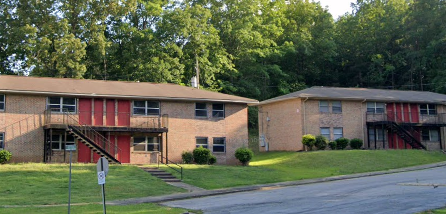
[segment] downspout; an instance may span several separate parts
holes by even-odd
[[[365,142],[365,132],[367,132],[367,128],[366,130],[364,126],[364,118],[367,113],[363,111],[363,104],[364,102],[365,104],[366,100],[365,98],[361,103],[361,107],[362,119],[362,127],[363,131],[362,133],[363,137],[362,135],[363,142]]]
[[[307,96],[306,99],[303,101],[304,109],[303,122],[304,124],[303,123],[304,127],[304,135],[308,134],[307,133],[306,122],[306,107],[305,102],[309,99]]]

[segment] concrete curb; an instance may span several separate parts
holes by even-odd
[[[242,192],[253,191],[278,188],[290,186],[294,186],[327,182],[333,181],[350,179],[373,176],[397,173],[404,172],[414,171],[433,168],[439,167],[446,166],[446,162],[437,163],[417,166],[391,170],[371,172],[347,175],[336,176],[323,178],[309,179],[304,180],[283,182],[268,184],[264,184],[231,188],[220,189],[214,190],[207,190],[195,192],[174,194],[170,195],[150,197],[137,198],[121,200],[111,201],[107,202],[107,204],[112,205],[124,205],[146,203],[158,203],[170,201],[204,197],[207,196],[211,196]]]

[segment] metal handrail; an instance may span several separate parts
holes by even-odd
[[[160,155],[158,157],[158,169],[160,165],[160,162],[173,170],[179,173],[180,173],[181,177],[181,180],[183,180],[183,167],[178,164],[171,161]],[[173,164],[180,168],[180,170],[177,169],[169,165],[169,163]],[[166,163],[163,163],[162,160],[166,160]]]
[[[79,132],[83,134],[86,138],[105,151],[110,154],[110,153],[110,149],[113,147],[114,154],[111,154],[112,156],[116,158],[116,154],[120,154],[121,153],[121,149],[113,144],[106,138],[90,126],[85,124],[80,124],[79,120],[74,116],[75,114],[65,109],[63,109],[61,113],[63,118],[63,124],[68,125],[75,129]],[[47,120],[48,118],[50,122],[51,121],[50,116],[51,118],[51,109],[45,111],[45,122],[47,125]],[[97,143],[98,137],[100,142],[104,142],[104,146],[98,143],[98,141]],[[72,121],[74,123],[69,123]]]

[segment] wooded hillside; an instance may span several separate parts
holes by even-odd
[[[446,7],[446,2],[442,0],[359,0],[352,6],[352,12],[334,20],[329,12],[318,3],[300,0],[184,0],[180,1],[158,0],[2,0],[0,4],[0,74],[13,74],[41,76],[180,83],[188,86],[198,67],[200,71],[200,85],[208,89],[262,100],[316,85],[333,86],[389,88],[446,92]]]

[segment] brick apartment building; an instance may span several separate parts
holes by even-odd
[[[137,164],[156,163],[158,159],[181,162],[181,152],[191,151],[198,146],[209,148],[217,158],[217,164],[235,164],[234,150],[247,144],[248,135],[247,120],[247,104],[257,104],[256,100],[172,84],[141,83],[131,82],[28,77],[10,76],[0,76],[0,149],[10,150],[13,155],[12,162],[67,162],[69,153],[65,151],[66,145],[75,144],[77,149],[73,156],[76,162],[88,163],[97,161],[101,155],[113,162]]]
[[[358,88],[313,87],[304,90],[263,101],[255,105],[259,106],[259,127],[260,147],[261,151],[299,151],[304,149],[302,142],[302,136],[306,134],[323,135],[331,141],[341,137],[363,139],[365,149],[408,149],[412,148],[434,150],[444,150],[445,144],[446,108],[446,95],[429,92],[368,89]]]

